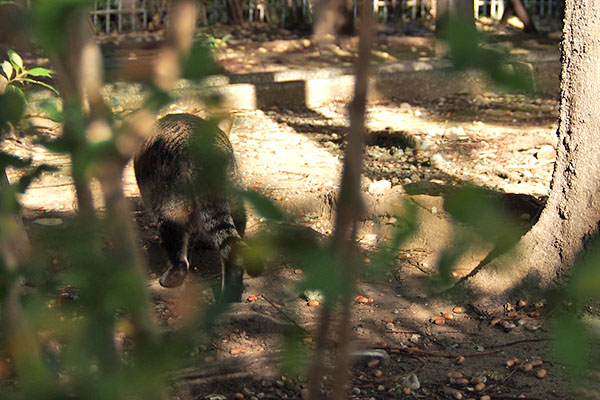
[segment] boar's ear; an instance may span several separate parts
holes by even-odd
[[[218,128],[222,131],[229,137],[230,132],[232,127],[233,121],[231,117],[227,116],[228,117],[221,117],[219,118],[219,122],[217,124]]]

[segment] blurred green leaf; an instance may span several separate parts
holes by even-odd
[[[38,103],[39,107],[47,114],[47,117],[53,121],[60,122],[64,121],[64,117],[62,112],[59,108],[59,100],[55,99],[46,98]]]
[[[372,265],[379,270],[384,271],[392,264],[398,253],[402,245],[416,233],[418,229],[417,209],[413,202],[403,201],[404,209],[401,214],[394,217],[396,221],[394,224],[391,240],[385,243],[380,245],[374,256]]]
[[[516,60],[505,51],[486,47],[484,37],[477,29],[475,24],[470,21],[451,17],[442,36],[449,46],[448,56],[454,67],[459,70],[474,69],[479,69],[486,73],[494,82],[509,89],[525,92],[530,92],[534,90],[534,83],[531,65]]]
[[[0,97],[0,128],[5,127],[8,122],[14,125],[18,124],[24,116],[27,104],[27,100],[23,91],[19,88],[12,85],[8,85],[4,93]]]
[[[40,45],[52,54],[58,55],[66,51],[68,39],[65,35],[74,34],[64,27],[69,26],[69,21],[73,21],[77,18],[85,17],[87,12],[93,4],[93,0],[38,0],[33,4],[32,11],[32,25],[34,33]]]
[[[27,75],[28,75],[36,77],[51,77],[54,72],[52,70],[41,67],[36,67],[27,70]]]
[[[590,346],[590,334],[587,327],[577,319],[571,315],[563,315],[557,320],[553,330],[555,338],[555,344],[558,352],[563,360],[570,366],[569,371],[578,377],[583,377],[589,364],[590,356],[593,352]]]
[[[57,90],[53,86],[41,81],[36,80],[28,78],[22,78],[21,80],[25,82],[27,82],[39,85],[51,90],[52,91],[56,94],[59,94]]]
[[[284,375],[294,377],[305,371],[308,358],[306,356],[307,349],[301,339],[307,334],[294,325],[287,325],[283,331],[283,338],[282,371]]]
[[[1,65],[4,72],[8,80],[9,78],[9,81],[12,77],[14,70],[14,69],[11,63],[5,60]]]
[[[172,96],[167,92],[154,85],[148,85],[149,94],[144,104],[144,108],[151,112],[157,112],[164,107],[173,101]]]
[[[205,78],[208,76],[218,74],[222,72],[222,70],[214,61],[211,48],[199,42],[194,42],[189,53],[182,62],[183,77],[187,79],[198,80]]]
[[[54,139],[49,139],[42,137],[38,137],[34,142],[43,146],[53,153],[68,153],[71,147],[70,143],[63,137],[61,137]]]
[[[504,207],[501,200],[501,194],[496,192],[469,184],[455,189],[448,194],[444,200],[444,207],[456,222],[463,224],[475,229],[482,238],[490,242],[506,246],[517,241],[521,233],[517,227],[515,220],[511,215],[504,211]]]
[[[568,292],[572,297],[577,299],[586,298],[600,298],[600,268],[597,267],[600,265],[600,241],[596,239],[590,248],[590,251],[583,255],[583,256],[575,266],[567,287]]]
[[[272,200],[257,192],[253,191],[240,191],[239,193],[257,212],[261,216],[272,221],[278,221],[280,222],[286,220],[285,216]]]
[[[23,70],[24,66],[23,65],[23,61],[19,54],[14,51],[15,50],[8,49],[7,52],[10,61],[15,69],[17,73],[19,73]]]

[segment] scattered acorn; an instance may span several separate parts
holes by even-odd
[[[507,366],[505,367],[511,368],[514,366],[518,365],[520,362],[521,361],[517,358],[515,357],[511,359],[506,361],[505,365]]]
[[[547,371],[545,369],[541,369],[537,371],[536,376],[537,378],[542,379],[547,375]]]
[[[457,400],[462,400],[463,397],[461,392],[453,388],[444,386],[446,387],[443,388],[444,395],[449,396]]]
[[[520,369],[525,372],[529,372],[529,371],[533,370],[533,365],[529,362],[522,365],[521,365]]]
[[[310,307],[315,307],[319,306],[319,302],[317,300],[313,299],[312,299],[308,301],[307,305]]]
[[[473,377],[470,382],[472,385],[476,385],[480,383],[485,383],[486,380],[483,378],[479,376],[475,377]]]
[[[370,360],[367,365],[369,368],[373,368],[377,367],[380,363],[380,359],[376,358],[371,360]]]
[[[455,363],[458,365],[462,365],[465,361],[465,357],[461,355],[460,355],[456,357]]]
[[[368,303],[369,301],[369,299],[367,297],[358,295],[360,296],[358,296],[355,297],[355,301],[357,301],[359,303]]]
[[[465,312],[464,308],[459,306],[455,306],[452,310],[455,314],[461,314]]]
[[[453,314],[449,312],[445,312],[441,315],[447,320],[453,320],[454,318]]]
[[[451,379],[451,383],[452,383],[458,386],[466,386],[469,384],[469,380],[463,377],[464,378],[460,378],[452,380]]]
[[[507,332],[515,328],[516,328],[516,326],[513,321],[504,320],[502,323],[502,328]]]
[[[445,319],[443,315],[433,315],[435,316],[431,317],[430,322],[431,322],[436,325],[444,325],[445,323]]]
[[[527,305],[527,301],[522,299],[520,300],[519,300],[517,304],[518,308],[522,308],[526,306]]]
[[[540,359],[536,359],[536,360],[531,361],[532,366],[534,367],[538,367],[542,365],[543,363],[544,362]]]
[[[534,303],[534,307],[537,309],[543,308],[545,305],[545,301],[543,300],[539,300],[541,301],[538,301]]]
[[[475,391],[480,392],[484,390],[486,386],[485,383],[481,382],[482,383],[477,383],[474,387]]]
[[[501,320],[503,319],[497,317],[493,319],[492,319],[490,323],[491,326],[495,326],[499,324],[499,323],[503,321]]]
[[[452,371],[448,373],[447,376],[450,379],[459,379],[464,377],[463,373],[459,371]]]

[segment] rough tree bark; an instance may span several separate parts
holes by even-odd
[[[230,22],[234,25],[242,25],[244,21],[244,3],[240,0],[227,0],[227,11]]]
[[[563,282],[580,254],[597,235],[600,221],[600,180],[597,175],[600,168],[600,110],[597,106],[598,96],[600,92],[600,77],[597,73],[600,67],[600,0],[579,1],[567,0],[565,4],[565,21],[563,31],[562,51],[561,92],[557,152],[557,156],[547,203],[538,221],[517,245],[513,251],[474,271],[471,275],[459,284],[490,300],[510,293],[517,289],[529,289],[534,285],[538,288],[551,288]]]
[[[524,27],[522,32],[529,33],[537,32],[537,29],[533,21],[524,5],[522,0],[507,0],[505,8],[502,17],[498,24],[498,30],[505,30],[509,18],[514,14],[523,22]]]

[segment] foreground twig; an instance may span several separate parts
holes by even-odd
[[[356,223],[364,208],[361,192],[361,177],[363,165],[363,152],[365,136],[365,114],[367,94],[370,47],[372,32],[372,11],[367,2],[363,1],[360,6],[361,12],[360,22],[358,58],[356,66],[355,96],[349,106],[350,127],[345,155],[333,240],[333,250],[336,256],[337,277],[342,280],[341,315],[337,329],[336,339],[340,342],[333,373],[332,398],[338,400],[347,398],[346,385],[349,380],[348,366],[350,355],[351,313],[350,306],[356,274],[355,267],[358,258],[356,248]],[[323,373],[322,363],[326,340],[328,335],[333,304],[330,302],[324,306],[320,317],[316,348],[309,376],[309,399],[321,399],[320,384]]]
[[[455,358],[460,355],[464,357],[474,357],[495,354],[501,351],[498,349],[485,351],[481,352],[453,354],[440,352],[430,351],[423,350],[416,347],[406,346],[401,346],[399,347],[392,347],[387,349],[390,353],[399,354],[415,355],[419,356],[432,357],[451,358]]]

